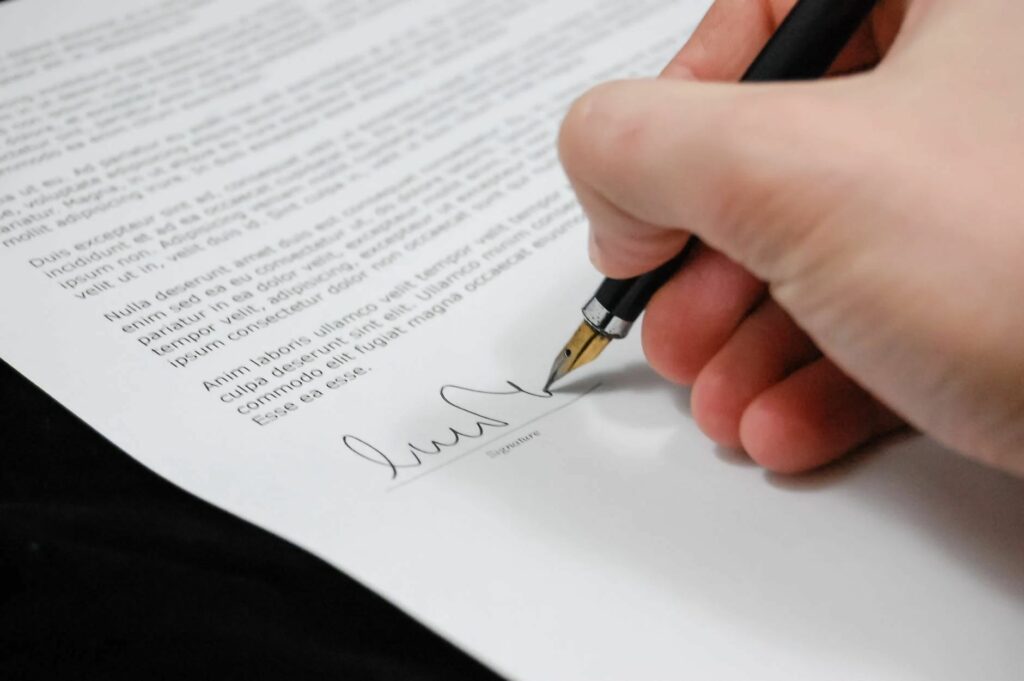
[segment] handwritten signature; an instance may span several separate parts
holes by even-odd
[[[438,439],[433,439],[426,445],[407,443],[407,454],[391,455],[361,438],[354,435],[345,435],[342,439],[343,445],[352,453],[374,464],[390,469],[391,479],[397,479],[400,469],[416,468],[424,465],[424,457],[435,456],[466,441],[482,438],[491,430],[506,428],[512,424],[501,418],[480,413],[461,404],[454,399],[453,394],[466,393],[471,395],[502,396],[522,395],[530,398],[550,399],[554,396],[549,392],[535,393],[525,389],[510,381],[506,381],[511,390],[499,391],[488,391],[453,385],[445,385],[439,390],[440,397],[448,406],[473,418],[473,424],[461,430],[452,426],[447,426],[445,435]]]

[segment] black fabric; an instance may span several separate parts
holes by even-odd
[[[497,679],[492,673],[379,598],[323,562],[281,540],[196,499],[156,476],[99,436],[5,364],[0,364],[0,679],[348,679]]]

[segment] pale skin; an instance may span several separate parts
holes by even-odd
[[[838,61],[831,78],[807,83],[734,84],[795,0],[717,0],[696,32],[658,79],[605,84],[584,95],[570,110],[560,136],[560,155],[591,223],[591,258],[604,275],[627,278],[648,271],[678,252],[692,233],[703,242],[694,258],[650,301],[642,328],[643,347],[652,366],[669,380],[692,386],[693,417],[708,436],[724,446],[740,448],[769,470],[791,474],[818,467],[908,424],[970,458],[1024,476],[1024,76],[1024,4],[1017,0],[884,0]]]

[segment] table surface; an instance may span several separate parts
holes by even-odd
[[[180,490],[131,459],[4,363],[0,366],[0,679],[130,678],[303,679],[498,679],[494,674],[365,588],[313,556]]]

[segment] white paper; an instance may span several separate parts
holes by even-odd
[[[636,338],[618,344],[551,398],[539,392],[551,358],[578,321],[578,306],[598,280],[585,258],[585,226],[557,163],[553,139],[571,98],[602,79],[656,73],[693,27],[708,3],[676,0],[539,1],[281,0],[260,4],[215,0],[73,2],[24,0],[0,7],[0,279],[3,289],[0,355],[120,447],[174,483],[325,558],[500,672],[516,679],[1017,679],[1024,664],[1024,487],[913,438],[808,479],[777,479],[712,446],[693,425],[685,392],[662,383],[644,366]]]

